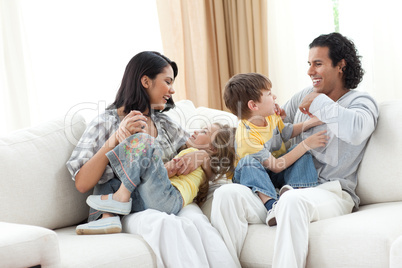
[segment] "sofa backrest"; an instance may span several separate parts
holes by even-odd
[[[402,201],[402,135],[402,120],[400,117],[402,114],[402,100],[395,100],[381,103],[378,124],[376,129],[370,139],[358,171],[358,183],[356,191],[361,200],[361,205],[385,202]]]
[[[182,126],[186,130],[191,133],[208,125],[214,123],[218,122],[224,125],[227,124],[233,127],[237,126],[238,120],[236,116],[228,112],[210,108],[204,107],[200,107],[196,108],[191,100],[181,100],[176,103],[176,107],[166,113],[167,115]]]
[[[84,118],[78,114],[71,118],[61,118],[57,120],[53,120],[32,128],[20,130],[0,139],[0,221],[33,225],[54,229],[74,225],[88,218],[88,208],[85,203],[86,195],[82,194],[77,191],[65,164],[86,127]]]

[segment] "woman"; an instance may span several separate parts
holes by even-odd
[[[88,126],[68,161],[67,166],[75,181],[76,187],[80,192],[84,193],[94,188],[94,194],[103,194],[117,191],[121,183],[116,177],[105,154],[112,150],[128,137],[136,133],[146,133],[155,138],[161,150],[164,162],[172,159],[180,149],[185,148],[189,135],[183,129],[162,112],[174,107],[172,97],[174,93],[173,84],[178,72],[175,62],[156,52],[141,52],[132,58],[128,64],[114,102],[107,110],[92,121]],[[192,259],[194,266],[206,261],[210,266],[221,265],[223,260],[226,265],[233,266],[229,259],[231,259],[219,235],[212,227],[207,219],[202,217],[203,224],[197,223],[196,229],[208,230],[209,239],[214,241],[214,250],[205,249],[206,257],[194,255]],[[90,233],[109,233],[120,232],[121,228],[120,218],[110,213],[104,213],[90,209],[89,222],[84,228],[90,229]],[[185,155],[177,162],[178,174],[187,174],[195,170],[201,163],[194,160],[209,157],[205,151],[200,150]],[[157,256],[158,266],[162,266],[175,256],[180,260],[186,251],[171,249],[161,251],[157,248],[152,248]],[[143,203],[139,194],[142,189],[138,187],[131,195],[133,200],[131,212],[143,211]],[[153,224],[147,216],[155,211],[148,212],[144,211],[138,217],[145,219],[139,223],[148,226]],[[144,239],[151,245],[157,245],[156,241],[164,238],[154,235],[144,235]],[[172,229],[181,227],[177,223],[159,227]],[[193,240],[195,248],[204,247],[200,238],[200,242]],[[169,215],[158,212],[161,217],[169,222]],[[203,214],[199,208],[190,213],[196,218],[195,214]],[[160,233],[171,233],[171,230]],[[220,252],[219,257],[215,252]],[[179,262],[174,266],[180,266]]]

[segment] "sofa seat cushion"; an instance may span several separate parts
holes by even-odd
[[[331,219],[316,222],[311,225],[310,242],[308,262],[308,267],[389,267],[389,257],[391,245],[402,233],[402,214],[398,212],[402,210],[402,202],[385,203],[362,206],[359,211],[348,215]]]
[[[149,267],[156,267],[156,258],[152,250],[144,240],[140,236],[126,233],[99,235],[77,235],[75,232],[75,226],[55,230],[59,239],[59,243],[62,267]]]
[[[392,244],[398,237],[402,235],[402,227],[399,222],[402,222],[402,214],[398,212],[402,210],[402,202],[392,202],[362,206],[359,211],[343,216],[315,222],[310,225],[310,230],[309,253],[307,260],[307,267],[315,267],[319,268],[326,267],[388,267],[390,262],[390,249]],[[249,229],[240,259],[243,267],[270,267],[272,260],[276,227],[269,227],[263,224],[250,224]]]
[[[0,222],[0,267],[32,267],[40,264],[43,267],[60,267],[60,259],[58,241],[56,233],[53,231],[45,228],[34,226],[10,223]]]

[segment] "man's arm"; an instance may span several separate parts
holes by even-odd
[[[292,98],[285,103],[282,108],[285,112],[287,117],[284,120],[285,123],[292,123],[293,125],[294,119],[294,118],[299,109],[299,106],[305,95],[306,95],[311,92],[312,92],[312,87],[308,87],[304,89],[295,94]]]
[[[267,159],[262,162],[263,166],[276,173],[278,173],[282,171],[290,166],[308,151],[319,147],[324,147],[327,143],[328,138],[325,131],[321,131],[311,136],[304,140],[300,143],[292,150],[279,158],[275,158],[274,156],[270,155]]]
[[[303,100],[300,106],[300,110],[305,113],[310,113],[319,118],[322,122],[326,123],[331,132],[340,139],[353,145],[357,145],[360,144],[370,136],[374,130],[377,122],[378,114],[378,108],[376,102],[368,95],[361,95],[357,96],[351,102],[347,108],[344,107],[335,102],[326,95],[324,94],[310,93],[312,94],[316,94],[311,101],[311,96],[306,96],[306,101]]]

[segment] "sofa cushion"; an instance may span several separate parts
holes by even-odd
[[[40,264],[43,267],[60,267],[60,261],[58,240],[55,232],[45,228],[34,226],[0,222],[0,253],[1,267],[32,267]]]
[[[400,225],[402,221],[402,214],[397,212],[402,210],[402,202],[386,203],[362,206],[359,211],[346,215],[319,221],[310,224],[309,245],[309,251],[307,259],[307,267],[311,268],[334,267],[389,267],[390,253],[390,248],[393,243],[402,233],[402,229]],[[273,250],[276,230],[277,227],[269,227],[263,224],[250,224],[248,233],[241,254],[240,260],[243,267],[270,267],[272,264]]]
[[[176,107],[165,113],[171,118],[182,126],[186,130],[191,133],[212,123],[218,122],[222,124],[228,124],[231,126],[237,126],[238,121],[236,116],[228,112],[210,108],[204,107],[200,107],[196,108],[191,100],[183,100],[176,102]]]
[[[362,206],[359,211],[343,216],[317,222],[312,224],[310,230],[309,254],[307,264],[308,267],[358,267],[364,268],[371,267],[389,267],[390,249],[392,244],[402,233],[402,229],[400,225],[402,221],[402,214],[397,212],[402,210],[402,202],[385,203]]]
[[[218,122],[224,125],[227,124],[233,127],[237,127],[238,120],[236,116],[231,113],[224,111],[219,110],[205,107],[197,107],[197,112],[204,125]]]
[[[70,268],[82,267],[156,267],[156,258],[152,250],[147,243],[143,240],[141,236],[125,233],[102,235],[76,235],[75,231],[75,227],[56,229],[56,231],[59,241],[62,267],[72,267]]]
[[[62,118],[47,122],[34,127],[17,131],[8,136],[0,138],[0,203],[5,205],[0,206],[0,221],[33,225],[46,227],[51,229],[74,225],[82,221],[88,216],[88,208],[85,203],[86,195],[81,194],[77,191],[65,164],[69,158],[73,149],[86,127],[85,120],[80,115],[76,115],[72,118]]]
[[[361,164],[358,173],[358,183],[356,191],[361,200],[361,205],[372,204],[381,202],[398,201],[402,201],[402,191],[398,190],[402,188],[402,169],[398,168],[402,161],[402,141],[401,137],[402,129],[402,121],[398,117],[402,112],[402,100],[385,102],[380,104],[380,113],[377,127],[371,137],[367,147]]]
[[[195,130],[200,128],[200,121],[196,119],[198,118],[198,117],[196,109],[192,101],[188,100],[182,100],[175,103],[176,107],[173,109],[169,110],[166,114],[185,129],[191,132]]]

